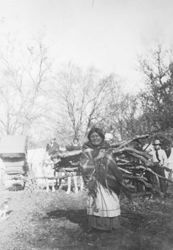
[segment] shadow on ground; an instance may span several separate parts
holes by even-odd
[[[64,218],[64,217],[68,220],[79,225],[84,231],[87,230],[87,217],[86,210],[82,209],[78,210],[68,209],[70,210],[64,210],[58,209],[60,210],[55,210],[47,213],[47,216],[42,219],[57,219]]]

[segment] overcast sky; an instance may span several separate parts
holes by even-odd
[[[173,38],[173,21],[172,23],[173,4],[173,0],[4,0],[0,0],[0,41],[4,33],[12,33],[23,41],[29,41],[33,38],[37,38],[40,34],[44,34],[46,42],[50,49],[52,56],[59,62],[66,62],[71,61],[83,67],[94,66],[102,71],[106,73],[114,72],[119,74],[129,82],[128,88],[135,87],[138,85],[139,77],[135,70],[136,66],[137,55],[143,52],[155,42],[160,41],[164,43],[172,44]]]

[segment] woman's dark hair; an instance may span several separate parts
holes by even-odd
[[[97,133],[102,139],[103,141],[105,138],[104,132],[99,128],[95,127],[94,127],[92,128],[91,128],[90,132],[89,130],[88,137],[87,135],[89,142],[90,140],[90,138],[93,133]]]

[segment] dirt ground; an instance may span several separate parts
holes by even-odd
[[[121,198],[121,208],[122,212],[121,219],[121,229],[111,232],[100,232],[98,231],[88,232],[86,210],[85,211],[86,201],[86,192],[80,192],[77,194],[72,193],[68,196],[63,190],[53,193],[49,192],[11,191],[1,191],[0,196],[0,203],[8,197],[9,198],[9,209],[8,213],[9,217],[5,220],[0,222],[0,250],[45,250],[49,249],[68,250],[75,250],[73,249],[85,250],[91,249],[108,250],[173,250],[173,191],[169,196],[165,201],[161,200],[151,200],[135,197],[133,206],[126,198]]]

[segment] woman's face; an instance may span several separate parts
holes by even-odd
[[[101,144],[103,140],[101,136],[95,132],[91,134],[90,139],[91,143],[96,146],[100,145]]]

